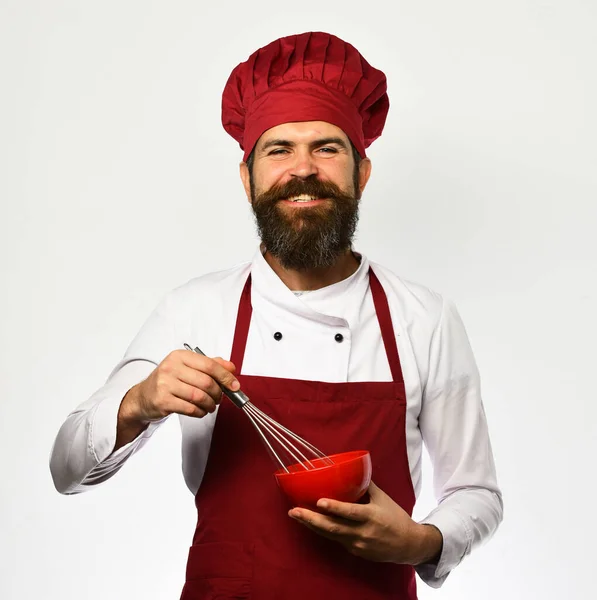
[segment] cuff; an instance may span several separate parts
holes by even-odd
[[[455,510],[438,508],[419,523],[433,525],[439,529],[443,538],[443,545],[441,554],[438,564],[423,564],[415,567],[417,573],[426,584],[433,588],[440,588],[451,571],[455,568],[470,551],[472,543],[472,534],[467,524]]]
[[[150,423],[146,429],[136,438],[113,453],[112,452],[116,441],[118,412],[124,394],[111,394],[98,404],[91,420],[88,442],[89,446],[89,451],[94,457],[96,464],[119,463],[122,458],[131,454],[138,445],[145,439],[149,438],[167,417],[159,421]]]

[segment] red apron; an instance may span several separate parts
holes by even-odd
[[[275,466],[248,417],[230,402],[224,401],[219,407],[205,474],[196,498],[198,522],[188,560],[185,585],[180,600],[250,599],[257,600],[416,600],[415,572],[411,566],[372,562],[352,555],[341,545],[318,535],[288,516],[289,505],[277,486],[274,476]],[[372,480],[411,515],[415,500],[408,463],[405,432],[406,394],[387,298],[375,274],[369,270],[370,286],[393,381],[332,383],[242,375],[242,366],[252,311],[250,275],[241,296],[231,358],[235,365],[242,388],[256,406],[327,454],[359,449],[370,450],[373,467]]]

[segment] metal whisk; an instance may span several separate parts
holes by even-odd
[[[241,390],[233,391],[224,386],[220,385],[222,391],[237,407],[242,409],[249,418],[273,457],[286,472],[290,472],[286,465],[279,455],[280,449],[298,465],[307,470],[314,469],[324,465],[314,465],[311,459],[321,459],[325,465],[334,464],[330,458],[311,444],[274,420],[251,403],[248,397]],[[185,342],[184,347],[201,355],[206,356],[198,347],[192,348]],[[273,448],[278,445],[278,452]]]

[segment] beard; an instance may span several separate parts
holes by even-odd
[[[358,192],[358,169],[355,169],[353,180],[354,195],[343,192],[335,183],[320,181],[313,175],[303,179],[294,179],[285,184],[274,186],[265,192],[256,195],[252,176],[251,189],[252,204],[259,235],[267,251],[278,260],[284,268],[300,271],[331,267],[339,256],[350,250],[358,221],[358,212],[360,196]],[[278,201],[303,194],[326,200],[321,205],[310,207],[284,209]]]

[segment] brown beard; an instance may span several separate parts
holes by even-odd
[[[332,266],[338,257],[350,249],[358,220],[359,195],[351,195],[344,192],[334,183],[320,181],[313,175],[304,179],[294,179],[283,185],[273,187],[257,196],[251,177],[251,187],[252,205],[260,237],[268,252],[278,259],[284,268],[301,271]],[[278,205],[279,201],[303,194],[327,200],[324,205],[284,210]],[[358,179],[354,176],[354,190],[358,190]]]

